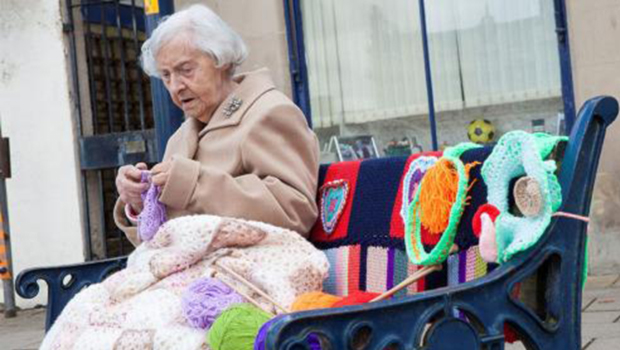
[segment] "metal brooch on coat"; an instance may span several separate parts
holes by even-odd
[[[242,100],[236,97],[233,97],[224,108],[223,112],[226,117],[229,117],[235,112],[239,109],[243,102]]]

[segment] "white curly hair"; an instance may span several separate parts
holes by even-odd
[[[190,34],[189,38],[191,43],[198,49],[206,53],[214,60],[217,68],[231,64],[230,74],[233,75],[237,67],[241,65],[246,58],[248,53],[247,48],[241,37],[216,14],[205,5],[193,5],[185,9],[163,18],[148,40],[142,44],[140,62],[145,73],[152,77],[160,78],[156,60],[157,53],[164,44],[174,38],[185,33]]]

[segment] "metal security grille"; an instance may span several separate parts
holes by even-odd
[[[113,218],[113,209],[117,197],[115,182],[118,166],[140,162],[154,163],[156,159],[153,129],[154,125],[149,78],[142,72],[138,62],[141,46],[146,37],[144,26],[144,10],[136,0],[80,1],[66,0],[66,19],[65,29],[69,36],[72,64],[77,121],[80,134],[79,141],[85,223],[85,251],[87,260],[127,255],[133,248],[122,232],[116,228]]]
[[[150,82],[147,76],[142,73],[138,65],[139,47],[144,40],[144,33],[139,31],[135,32],[126,29],[122,29],[119,36],[117,30],[108,26],[85,22],[86,51],[89,63],[89,81],[92,85],[90,98],[93,104],[92,110],[94,123],[94,134],[104,134],[153,128],[150,87]]]

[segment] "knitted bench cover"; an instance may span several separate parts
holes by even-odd
[[[329,276],[324,285],[324,292],[344,296],[356,291],[381,292],[391,288],[422,267],[413,265],[407,257],[404,240],[405,230],[403,214],[403,202],[409,200],[417,175],[411,164],[417,161],[424,168],[435,158],[441,157],[442,152],[426,152],[406,157],[395,157],[336,163],[320,166],[318,200],[320,208],[320,218],[311,231],[310,239],[317,248],[324,250],[330,262]],[[396,296],[447,286],[449,274],[466,277],[458,279],[462,283],[482,276],[494,268],[481,260],[477,249],[478,239],[472,230],[471,223],[477,208],[486,202],[486,187],[480,175],[480,166],[471,168],[469,198],[457,230],[455,241],[460,251],[458,257],[444,263],[444,269],[429,275],[400,292]],[[465,164],[475,161],[484,162],[491,152],[492,147],[480,147],[463,152],[459,157]],[[422,241],[426,250],[430,251],[441,235],[432,235],[422,229]]]

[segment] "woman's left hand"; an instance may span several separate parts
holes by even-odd
[[[172,165],[170,161],[166,161],[156,165],[151,169],[152,181],[155,185],[162,188],[166,185]]]

